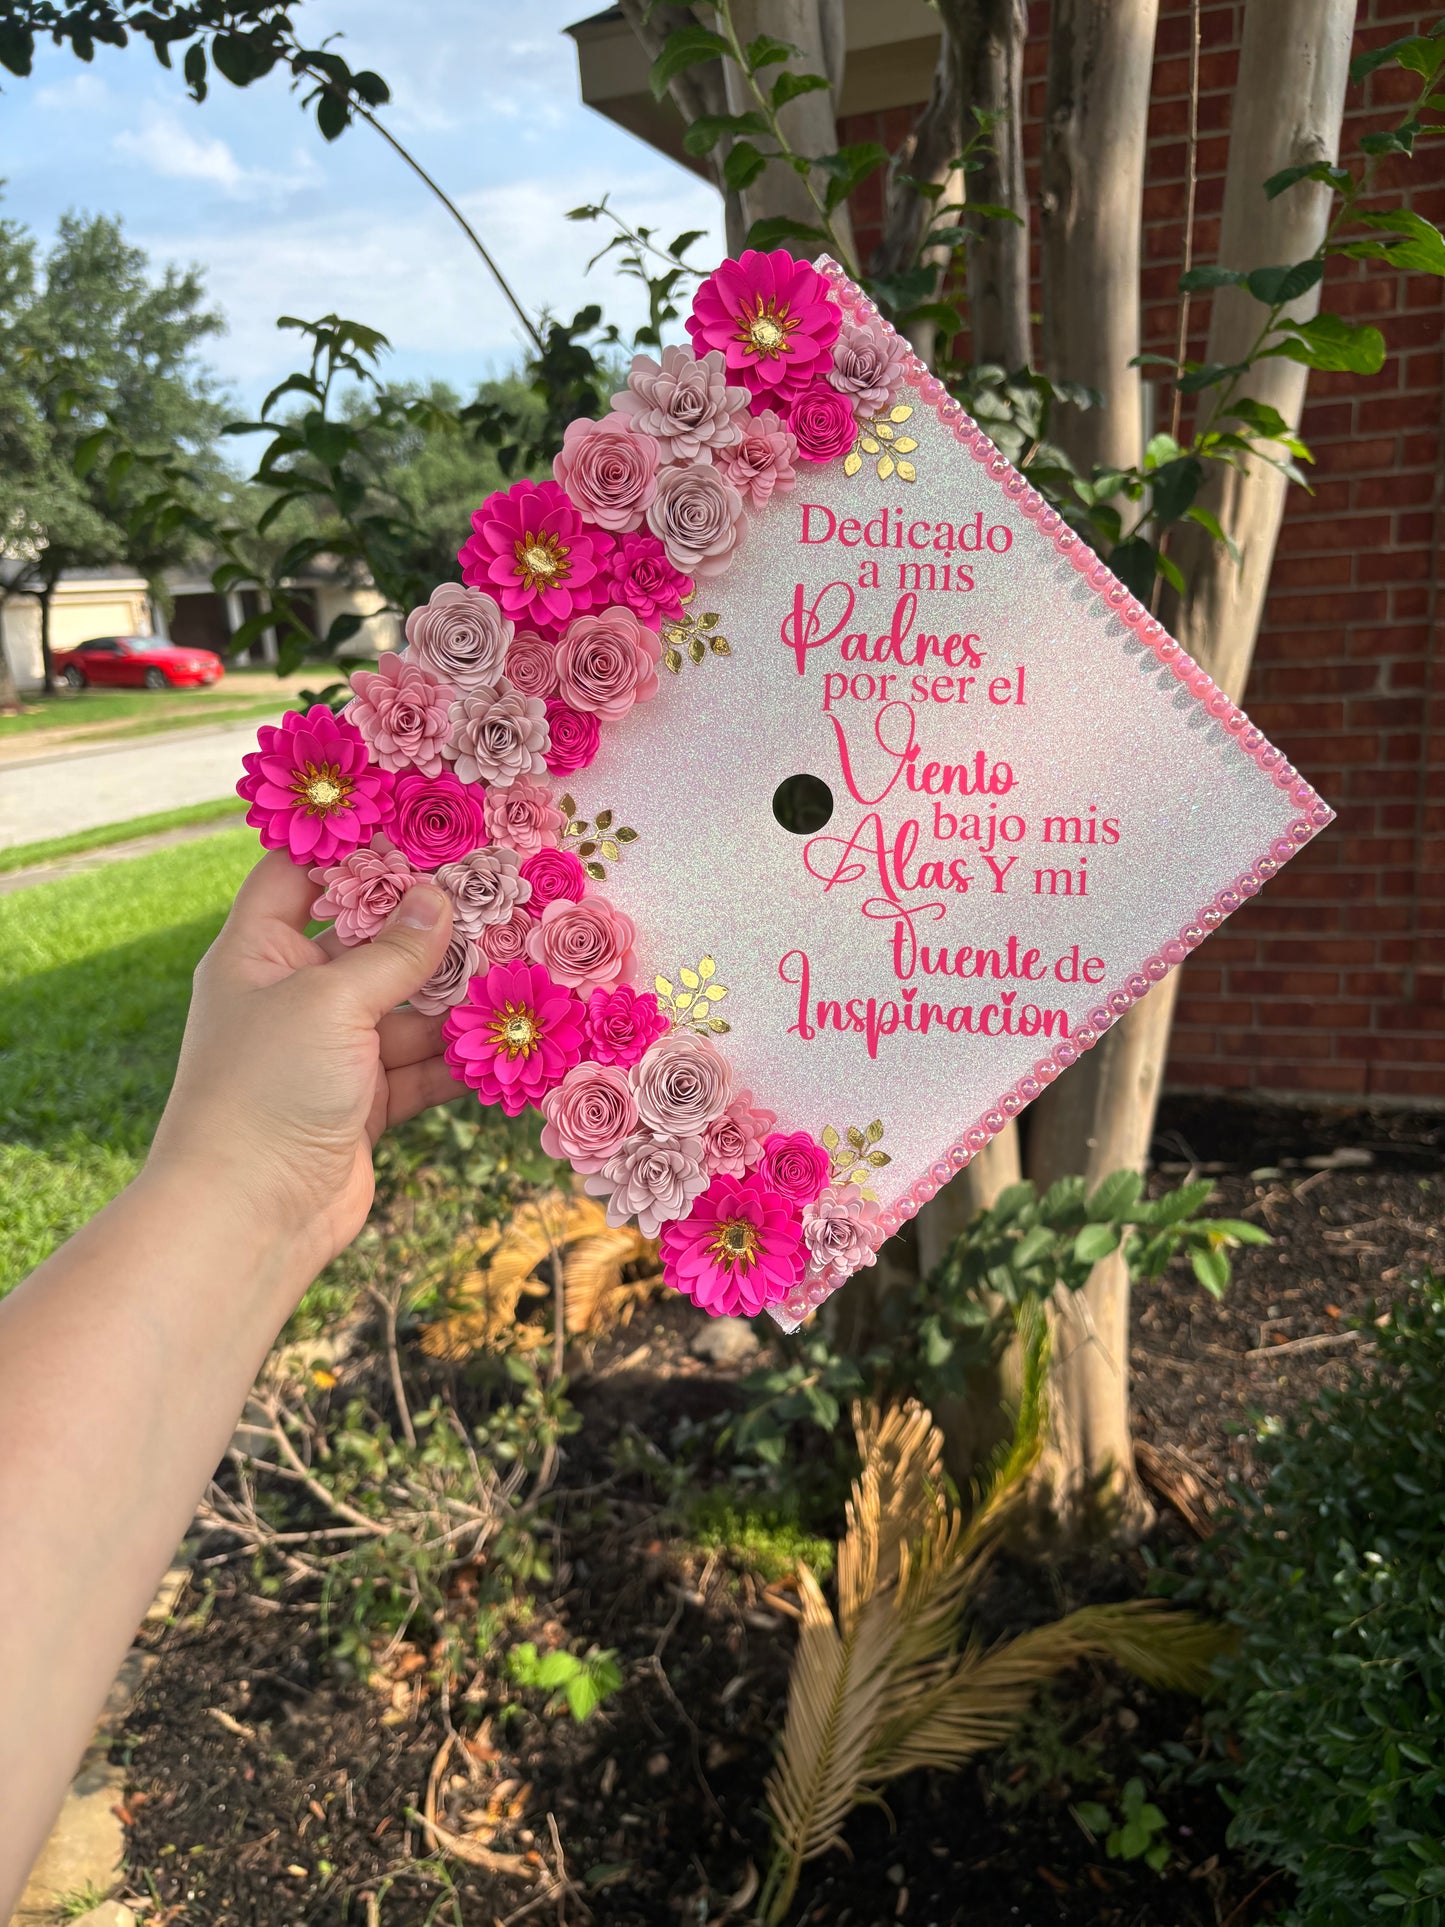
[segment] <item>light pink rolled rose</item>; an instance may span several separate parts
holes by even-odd
[[[606,1222],[617,1228],[634,1216],[644,1236],[657,1237],[663,1223],[683,1216],[709,1181],[703,1163],[703,1146],[700,1137],[659,1138],[644,1130],[627,1139],[597,1174],[586,1176],[583,1188],[592,1196],[607,1199]]]
[[[476,688],[451,705],[451,732],[448,753],[454,761],[456,775],[466,783],[507,784],[546,767],[545,756],[551,742],[542,699],[521,694],[504,676],[495,684]]]
[[[554,644],[531,632],[518,632],[509,649],[506,662],[506,678],[522,695],[545,698],[556,692],[557,678]]]
[[[719,574],[726,568],[743,532],[743,500],[740,494],[709,461],[665,468],[659,478],[656,494],[647,512],[648,525],[662,542],[669,562],[680,571],[698,578]]]
[[[414,768],[431,777],[441,772],[450,726],[450,708],[457,695],[454,687],[424,666],[394,653],[380,656],[375,671],[358,670],[349,678],[353,696],[344,714],[362,734],[373,763],[395,772]]]
[[[595,715],[600,721],[617,721],[637,702],[656,694],[661,648],[658,634],[643,624],[631,608],[615,605],[596,614],[576,617],[563,633],[556,649],[557,690],[563,701],[578,711]]]
[[[801,1216],[803,1239],[808,1258],[810,1278],[830,1284],[840,1284],[855,1271],[874,1262],[880,1238],[878,1204],[862,1198],[856,1185],[832,1185],[803,1207]]]
[[[554,804],[554,791],[548,783],[530,778],[520,778],[510,784],[491,787],[485,792],[484,813],[487,834],[493,843],[504,845],[523,855],[533,854],[540,848],[558,848],[567,818]]]
[[[453,904],[453,927],[472,939],[478,939],[485,926],[508,921],[516,905],[528,902],[532,885],[518,873],[519,859],[516,852],[504,847],[490,846],[473,852],[460,861],[439,866],[434,879],[447,893]]]
[[[857,414],[877,415],[890,406],[904,384],[904,364],[910,352],[909,343],[876,318],[860,323],[845,318],[834,345],[828,381],[851,399]]]
[[[662,349],[660,362],[642,353],[634,357],[626,388],[612,397],[612,408],[657,442],[664,464],[686,463],[711,456],[737,442],[747,419],[748,391],[727,385],[724,355],[715,349],[696,359],[688,348],[671,346]]]
[[[749,509],[763,509],[775,493],[787,492],[796,485],[797,441],[775,410],[767,409],[747,418],[739,442],[715,458],[720,474],[739,492]]]
[[[707,1128],[704,1134],[705,1158],[710,1176],[719,1174],[740,1177],[761,1161],[766,1137],[776,1124],[776,1115],[770,1111],[753,1106],[751,1090],[744,1090],[737,1094],[731,1104]]]
[[[476,942],[485,960],[483,969],[498,964],[514,963],[525,956],[528,935],[535,921],[529,909],[518,903],[507,919],[483,926]]]
[[[553,463],[554,478],[585,518],[597,526],[615,532],[636,531],[655,492],[657,474],[662,454],[657,441],[623,414],[611,414],[599,420],[577,419],[567,425],[562,446]]]
[[[404,659],[415,662],[464,692],[498,680],[513,633],[513,625],[489,593],[449,582],[436,587],[425,606],[410,612],[405,623],[407,646]]]
[[[585,993],[632,978],[635,966],[632,948],[636,935],[633,920],[603,897],[588,897],[579,902],[560,898],[549,903],[527,933],[527,957],[544,967],[555,982]]]
[[[546,1120],[541,1133],[541,1146],[548,1156],[569,1161],[576,1172],[587,1174],[598,1172],[637,1129],[637,1111],[625,1069],[583,1061],[569,1070],[560,1084],[546,1094],[541,1107]]]
[[[454,929],[437,970],[408,998],[412,1008],[425,1015],[439,1015],[464,1000],[471,976],[490,968],[477,944],[458,929]]]
[[[404,856],[383,837],[376,837],[369,847],[353,851],[335,865],[310,870],[310,880],[325,892],[312,905],[311,916],[318,920],[333,919],[337,938],[343,945],[354,946],[368,941],[379,932],[406,891],[419,880]]]
[[[673,1030],[654,1042],[630,1073],[642,1123],[659,1136],[700,1136],[731,1104],[734,1094],[730,1067],[712,1043],[687,1030]]]

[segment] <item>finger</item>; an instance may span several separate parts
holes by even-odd
[[[348,949],[327,966],[327,981],[334,989],[350,996],[355,1009],[369,1022],[375,1023],[429,979],[440,963],[450,935],[452,915],[450,899],[434,884],[425,880],[406,891],[377,936],[365,944]]]
[[[389,1074],[388,1126],[396,1126],[432,1106],[466,1095],[467,1087],[454,1079],[444,1059],[439,1056],[405,1066]]]
[[[333,960],[342,954],[346,947],[336,933],[335,926],[333,925],[319,932],[312,940],[328,960]]]
[[[389,1072],[440,1055],[443,1041],[442,1020],[439,1016],[426,1016],[417,1011],[404,1010],[389,1013],[381,1019],[378,1028],[382,1064]]]
[[[222,935],[256,947],[262,942],[269,928],[278,924],[295,933],[304,932],[317,891],[306,870],[295,865],[284,851],[274,850],[266,853],[242,882]]]

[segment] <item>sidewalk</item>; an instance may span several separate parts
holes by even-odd
[[[253,719],[215,726],[207,726],[84,749],[52,748],[0,764],[0,849],[92,829],[146,815],[221,798],[232,792],[242,772],[242,756],[255,745],[257,722]]]

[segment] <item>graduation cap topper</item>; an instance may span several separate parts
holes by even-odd
[[[726,262],[697,291],[686,347],[640,357],[607,418],[571,424],[550,484],[517,483],[478,509],[456,584],[408,618],[406,652],[354,677],[352,704],[267,731],[241,785],[263,838],[310,862],[342,941],[363,941],[416,876],[430,872],[454,897],[454,938],[441,972],[412,1001],[444,1014],[450,1061],[483,1101],[544,1110],[543,1141],[621,1221],[660,1237],[665,1276],[708,1310],[801,1319],[1333,817],[1327,805],[1016,471],[834,263],[800,264],[781,251]]]

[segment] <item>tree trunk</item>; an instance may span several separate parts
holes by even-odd
[[[1312,254],[1323,234],[1328,202],[1324,191],[1309,185],[1267,202],[1261,185],[1272,173],[1297,162],[1336,157],[1354,17],[1354,0],[1248,0],[1226,183],[1220,259],[1242,268],[1292,262]],[[1133,1480],[1128,1401],[1128,1279],[1121,1259],[1100,1265],[1085,1290],[1058,1318],[1052,1392],[1056,1437],[1046,1469],[1054,1500],[1077,1525],[1089,1516],[1078,1501],[1094,1499],[1125,1529],[1140,1516]],[[1178,979],[1174,972],[1035,1104],[1029,1170],[1040,1183],[1082,1168],[1091,1184],[1124,1165],[1144,1168],[1167,1052]],[[1186,645],[1236,699],[1242,693],[1257,633],[1287,486],[1275,469],[1253,462],[1239,471],[1215,463],[1202,498],[1240,543],[1242,568],[1190,524],[1175,553],[1191,586],[1187,609],[1165,611]],[[1207,359],[1230,361],[1246,353],[1258,329],[1259,305],[1232,293],[1213,307]],[[1248,393],[1297,422],[1308,370],[1281,358],[1262,362],[1249,379]]]
[[[1105,396],[1099,409],[1059,409],[1052,433],[1086,475],[1094,465],[1129,466],[1142,452],[1140,376],[1132,361],[1139,354],[1140,232],[1145,144],[1158,0],[1054,0],[1041,175],[1041,223],[1043,279],[1043,365],[1049,376],[1086,382]]]
[[[40,633],[42,664],[42,695],[51,696],[55,693],[54,666],[51,645],[51,607],[56,578],[46,577],[36,594],[40,604],[41,618]]]
[[[17,714],[21,707],[19,692],[5,639],[4,608],[9,599],[7,594],[0,593],[0,714]]]
[[[781,110],[779,122],[794,152],[811,157],[833,154],[838,148],[834,97],[841,81],[843,42],[840,0],[732,0],[732,19],[743,46],[765,33],[789,43],[801,50],[785,64],[766,67],[759,83],[770,87],[784,70],[827,75],[832,85],[800,95]],[[819,215],[802,176],[785,164],[772,161],[742,196],[745,229],[760,218],[786,217],[808,225],[818,226]],[[742,74],[731,60],[724,63],[729,112],[755,111],[757,105]],[[832,219],[842,247],[855,258],[851,223],[846,203],[833,212]],[[827,241],[798,238],[788,242],[789,251],[803,257],[830,251]]]
[[[946,36],[957,40],[965,110],[978,109],[996,120],[982,168],[970,177],[966,196],[975,203],[1006,208],[1020,216],[1019,222],[985,218],[968,253],[968,297],[973,361],[998,363],[1011,373],[1031,362],[1029,211],[1022,144],[1022,74],[1027,25],[1027,0],[942,0]]]

